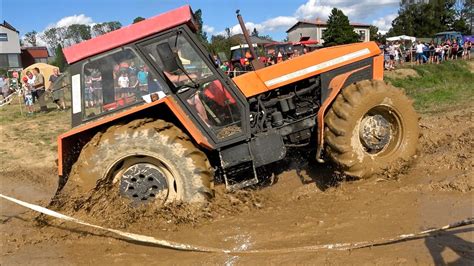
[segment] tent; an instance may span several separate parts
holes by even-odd
[[[404,41],[408,41],[415,42],[417,38],[405,35],[399,35],[401,36],[396,36],[387,38],[386,40],[389,41],[399,41],[403,40]]]
[[[26,74],[27,71],[33,72],[33,70],[35,67],[39,68],[41,74],[44,76],[45,80],[45,87],[48,88],[49,88],[50,85],[49,78],[53,73],[53,69],[58,67],[44,63],[36,63],[34,64],[29,66],[22,71],[21,74],[20,78],[22,79]]]

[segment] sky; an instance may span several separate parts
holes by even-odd
[[[264,0],[127,0],[23,0],[0,0],[0,21],[6,20],[18,30],[21,36],[30,31],[42,32],[46,29],[55,26],[67,26],[74,23],[83,24],[91,24],[109,21],[120,21],[124,26],[132,23],[133,19],[139,16],[147,18],[189,3],[193,10],[201,9],[203,14],[203,28],[210,36],[224,33],[225,28],[230,28],[233,34],[241,32],[234,12],[239,8],[249,30],[255,28],[263,35],[270,35],[275,40],[283,40],[286,36],[286,31],[299,20],[314,20],[318,17],[325,22],[333,6],[341,9],[349,17],[350,21],[375,25],[383,32],[389,29],[392,21],[396,16],[400,0]]]

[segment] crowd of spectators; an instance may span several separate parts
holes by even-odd
[[[432,41],[428,43],[419,41],[414,42],[410,45],[405,45],[404,42],[397,41],[393,42],[388,42],[380,47],[384,51],[385,70],[393,70],[398,65],[403,65],[404,63],[427,64],[438,64],[444,61],[451,60],[464,59],[468,60],[471,59],[471,50],[473,45],[471,41],[467,41],[461,44],[455,39],[449,41],[449,39],[442,43],[436,43]]]
[[[45,82],[45,78],[41,72],[39,68],[35,68],[31,71],[27,71],[25,76],[23,76],[22,80],[22,86],[20,92],[27,110],[27,113],[31,115],[36,112],[48,112],[47,102],[50,98],[58,110],[66,110],[66,105],[64,99],[64,93],[62,88],[56,89],[53,90],[53,85],[55,81],[59,78],[60,74],[58,69],[54,69],[52,75],[48,77],[50,82],[50,86],[46,89]],[[39,107],[36,111],[34,107],[35,103],[38,103]]]

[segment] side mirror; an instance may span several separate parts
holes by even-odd
[[[180,66],[180,62],[177,56],[173,51],[170,46],[168,42],[166,42],[158,44],[156,48],[159,56],[163,64],[164,71],[172,73],[176,73],[182,69],[182,66]]]

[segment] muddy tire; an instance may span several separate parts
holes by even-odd
[[[418,122],[418,116],[413,107],[412,102],[402,91],[382,81],[367,80],[350,85],[343,89],[327,113],[325,119],[325,132],[326,154],[348,175],[362,178],[366,178],[395,164],[409,160],[416,152],[420,132]]]
[[[177,201],[190,202],[204,202],[213,196],[213,173],[207,158],[205,154],[197,148],[181,130],[172,124],[162,120],[140,119],[124,125],[111,126],[106,132],[96,134],[89,143],[85,145],[77,161],[72,168],[71,174],[65,186],[60,193],[66,195],[86,197],[104,187],[113,188],[105,191],[119,192],[121,196],[128,198],[133,202],[146,202],[151,201],[160,206],[165,203]]]

